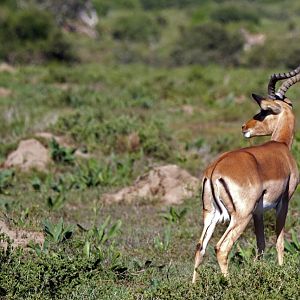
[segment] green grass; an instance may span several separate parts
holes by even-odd
[[[17,75],[1,74],[4,86],[13,90],[13,95],[1,102],[3,120],[9,116],[11,111],[19,120],[13,117],[2,124],[1,133],[4,142],[0,148],[2,161],[18,141],[42,130],[48,130],[71,138],[75,146],[86,150],[93,157],[87,160],[75,158],[70,149],[50,144],[54,161],[48,173],[34,172],[22,174],[18,171],[1,176],[1,209],[12,227],[42,231],[45,220],[57,224],[62,217],[65,224],[73,225],[73,233],[70,239],[62,242],[52,242],[43,250],[35,247],[29,252],[17,250],[2,256],[0,284],[8,298],[58,298],[121,299],[142,297],[146,299],[195,298],[231,299],[236,298],[263,299],[296,299],[298,295],[299,252],[296,250],[286,256],[286,264],[281,268],[276,265],[274,218],[271,212],[266,215],[266,231],[269,249],[263,262],[255,262],[254,235],[250,225],[233,252],[229,279],[223,279],[216,263],[213,246],[224,229],[221,225],[208,249],[207,258],[200,272],[200,279],[196,286],[190,285],[194,249],[201,230],[200,197],[191,199],[176,210],[188,210],[179,222],[167,222],[169,209],[147,199],[133,204],[105,204],[100,200],[104,192],[116,190],[131,183],[154,164],[177,163],[198,177],[211,159],[221,152],[248,144],[240,135],[240,125],[258,110],[248,95],[253,91],[264,92],[267,76],[272,70],[225,69],[214,66],[177,68],[172,70],[151,68],[141,65],[97,67],[89,63],[71,67],[61,66],[20,67]],[[103,223],[111,215],[111,223],[122,222],[120,233],[102,244],[90,238],[87,230]],[[287,239],[291,239],[291,230],[299,231],[299,192],[292,201],[287,224]],[[133,149],[125,142],[132,132],[140,136],[140,143],[137,149]],[[291,92],[291,98],[296,99],[300,93],[295,87]],[[189,105],[193,110],[191,115],[184,112],[183,105]],[[293,148],[298,159],[298,137]],[[55,118],[49,123],[45,122],[49,115]],[[295,113],[299,115],[298,106],[295,100]],[[67,85],[67,90],[60,89],[62,84]],[[222,78],[227,75],[226,83]],[[238,97],[242,103],[236,103]]]

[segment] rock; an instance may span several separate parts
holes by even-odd
[[[198,179],[192,176],[186,171],[180,168],[176,165],[165,165],[167,166],[156,167],[148,173],[138,178],[132,186],[126,187],[115,193],[107,194],[103,195],[103,200],[108,203],[125,201],[126,202],[131,202],[143,198],[157,198],[164,204],[170,205],[183,203],[182,202],[187,198],[194,196],[198,189],[200,183]]]
[[[15,73],[16,71],[16,69],[8,64],[6,63],[1,63],[0,66],[0,72]]]
[[[189,115],[193,115],[194,111],[194,110],[193,106],[189,105],[184,105],[182,106],[182,110],[185,114]]]
[[[30,231],[24,230],[13,230],[9,229],[5,222],[1,221],[0,222],[0,232],[3,233],[7,234],[13,241],[12,245],[15,247],[21,246],[22,247],[27,247],[29,242],[32,241],[41,245],[42,245],[44,241],[44,237],[43,233],[39,232]],[[7,243],[3,242],[0,242],[0,245],[4,247],[5,248],[7,247]]]
[[[0,97],[6,97],[11,95],[12,93],[12,91],[11,90],[6,88],[0,87]]]
[[[30,139],[28,140],[24,140],[20,142],[18,147],[15,151],[10,154],[4,164],[4,167],[8,168],[13,167],[18,167],[23,170],[26,171],[32,168],[35,168],[39,170],[45,170],[50,161],[49,151],[38,141],[34,139]]]
[[[140,147],[141,141],[140,143],[140,138],[138,134],[134,132],[135,133],[131,133],[128,137],[128,143],[127,141],[129,151],[133,152],[138,150]]]
[[[66,147],[70,147],[70,146],[68,142],[65,137],[61,136],[57,136],[49,132],[40,132],[35,134],[36,137],[44,139],[50,142],[50,141],[54,139],[56,142],[62,146]]]

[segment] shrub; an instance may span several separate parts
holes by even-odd
[[[47,38],[54,28],[54,24],[51,17],[48,13],[34,9],[27,10],[21,11],[15,15],[12,19],[10,25],[9,23],[10,28],[8,33],[16,35],[17,39],[24,41],[29,40],[31,41],[47,39]]]
[[[175,65],[194,64],[200,64],[217,63],[226,65],[231,64],[237,64],[243,47],[243,41],[240,35],[236,32],[231,33],[222,26],[215,23],[207,23],[188,28],[183,30],[180,38],[172,54],[172,60]]]
[[[80,11],[83,10],[88,9],[87,1],[83,0],[70,0],[66,1],[56,0],[32,0],[34,5],[35,5],[41,9],[51,12],[51,13],[54,17],[58,25],[59,24],[64,24],[66,21],[75,19],[77,18]]]
[[[249,6],[245,10],[245,5],[242,6],[230,4],[229,5],[225,5],[221,6],[213,11],[211,15],[211,19],[218,22],[225,23],[242,21],[246,21],[254,23],[258,23],[259,21],[259,17],[256,11],[252,10]]]
[[[141,119],[136,117],[131,117],[127,115],[123,115],[117,118],[113,118],[105,120],[97,120],[91,115],[77,113],[72,116],[68,116],[67,118],[60,118],[55,127],[62,133],[68,132],[77,143],[86,143],[86,144],[93,147],[94,145],[101,146],[101,150],[106,154],[113,152],[133,152],[142,149],[145,154],[161,159],[169,159],[172,155],[171,138],[165,127],[163,122],[155,120],[150,120],[146,123],[143,123]],[[131,142],[131,136],[134,136],[135,141]]]
[[[14,177],[14,171],[10,170],[1,170],[0,173],[0,194],[6,192],[6,189],[12,186],[12,182]]]
[[[298,42],[295,38],[291,37],[284,37],[280,36],[269,40],[263,45],[255,47],[245,54],[242,61],[246,66],[252,67],[256,67],[275,68],[280,66],[293,69],[300,64],[300,47]],[[285,46],[288,45],[288,47]]]
[[[147,10],[156,10],[165,8],[176,7],[184,7],[190,5],[198,5],[200,1],[196,0],[140,0],[142,7]]]
[[[51,34],[46,42],[45,41],[43,52],[46,59],[49,60],[67,61],[68,62],[75,61],[78,59],[77,58],[71,43],[64,37],[63,33],[57,30]]]
[[[46,11],[42,11],[35,8],[28,8],[23,10],[18,10],[14,12],[7,10],[0,14],[0,41],[1,45],[0,54],[0,59],[4,59],[14,63],[15,62],[27,62],[49,60],[60,60],[71,61],[75,59],[71,44],[66,40],[65,36],[61,33],[59,28],[55,24],[52,17]]]
[[[132,41],[141,42],[148,41],[152,39],[158,39],[160,34],[159,25],[156,19],[152,17],[147,14],[140,12],[134,12],[134,13],[124,16],[119,17],[115,22],[113,26],[112,34],[115,39]]]
[[[73,164],[75,159],[74,154],[76,150],[77,149],[71,148],[67,148],[63,146],[60,146],[54,138],[49,144],[50,149],[51,153],[51,157],[55,162],[59,163],[59,162],[67,164]]]
[[[113,0],[115,1],[107,0],[93,0],[92,2],[96,10],[99,15],[104,16],[111,10],[116,9],[135,9],[140,7],[140,5],[139,0]]]
[[[168,160],[172,159],[173,153],[171,143],[171,138],[167,131],[162,122],[154,120],[149,124],[145,124],[139,131],[139,135],[143,149],[144,153],[153,157],[164,160]]]
[[[18,6],[18,0],[1,0],[1,1],[0,5],[4,7],[9,7],[11,9],[16,9]]]

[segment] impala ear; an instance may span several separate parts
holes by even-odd
[[[253,93],[252,96],[253,98],[260,107],[261,105],[262,100],[265,100],[265,98],[256,94]]]
[[[270,111],[274,114],[279,114],[281,111],[281,106],[275,102],[273,101],[266,100],[262,100],[260,106],[262,110]]]

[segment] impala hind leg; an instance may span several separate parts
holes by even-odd
[[[263,211],[263,198],[261,198],[258,203],[256,208],[253,214],[254,225],[254,229],[256,237],[257,247],[257,257],[258,259],[261,258],[264,252],[265,248],[265,237],[264,230]]]
[[[232,218],[229,225],[227,230],[225,232],[216,246],[216,252],[217,258],[221,271],[225,277],[226,276],[228,275],[228,256],[231,250],[233,245],[243,232],[251,219],[251,215],[248,216],[242,219],[237,220],[234,218]]]
[[[204,177],[202,185],[202,194],[203,216],[203,228],[201,236],[199,242],[197,243],[195,255],[195,262],[192,282],[195,283],[197,275],[197,269],[201,263],[203,259],[207,245],[214,231],[216,225],[219,220],[220,213],[216,208],[214,202],[212,187],[210,180],[206,177]]]
[[[214,210],[213,212],[207,213],[206,214],[204,218],[204,224],[201,236],[199,241],[196,247],[195,258],[195,264],[194,268],[193,281],[191,282],[195,283],[197,278],[197,269],[201,263],[203,259],[207,245],[213,234],[217,224],[219,220],[220,215],[218,211]]]
[[[201,263],[203,259],[206,249],[208,243],[211,238],[214,231],[220,215],[218,211],[216,210],[211,211],[213,212],[206,212],[204,215],[204,225],[202,233],[199,242],[197,243],[195,255],[195,261],[193,277],[192,282],[195,283],[197,276],[197,269]]]
[[[284,227],[288,210],[288,198],[286,197],[281,200],[276,209],[276,230],[277,240],[276,245],[278,260],[279,265],[283,265],[284,247]]]

